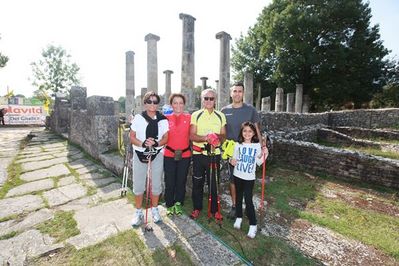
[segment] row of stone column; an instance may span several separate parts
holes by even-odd
[[[286,112],[305,113],[309,112],[310,99],[307,95],[303,95],[303,84],[296,84],[296,93],[290,93],[284,94],[283,88],[276,88],[275,108],[275,112]],[[261,111],[265,111],[267,112],[271,111],[271,96],[262,98]]]
[[[194,110],[194,103],[195,101],[193,93],[195,86],[195,44],[194,40],[195,18],[190,15],[181,13],[179,16],[183,23],[182,55],[181,82],[181,92],[186,96],[187,100],[186,106],[188,110]],[[217,82],[218,98],[217,106],[223,106],[228,104],[229,100],[230,72],[230,44],[231,36],[227,33],[222,31],[216,34],[216,39],[220,39],[220,55],[219,78]],[[145,36],[145,40],[147,43],[147,87],[153,91],[158,92],[158,75],[157,52],[157,43],[161,37],[150,33]],[[125,106],[127,117],[130,111],[135,109],[134,94],[135,87],[134,82],[134,52],[129,50],[126,54],[126,102]],[[171,92],[171,74],[174,72],[170,70],[165,70],[166,79],[165,94],[165,100],[167,100]]]

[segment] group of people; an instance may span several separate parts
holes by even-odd
[[[167,215],[181,215],[185,197],[185,190],[189,166],[193,161],[192,192],[193,210],[190,216],[193,220],[200,217],[203,207],[204,186],[207,182],[209,191],[208,216],[212,216],[221,221],[220,201],[217,190],[219,181],[221,156],[223,152],[221,148],[223,142],[227,141],[234,142],[234,152],[228,158],[228,165],[232,206],[229,217],[235,218],[234,227],[240,230],[243,216],[242,203],[244,197],[246,206],[246,213],[250,224],[248,236],[254,239],[257,229],[257,222],[252,198],[255,176],[256,164],[260,165],[267,157],[266,144],[261,142],[259,123],[259,116],[254,107],[243,102],[244,88],[243,83],[236,83],[229,89],[233,104],[223,107],[221,111],[214,109],[217,98],[216,92],[212,89],[203,90],[201,94],[202,108],[191,115],[185,112],[186,97],[182,94],[176,92],[170,96],[169,101],[174,113],[164,115],[158,111],[160,96],[153,92],[148,92],[143,96],[144,112],[136,115],[131,123],[130,140],[134,150],[133,161],[133,190],[136,210],[132,222],[132,226],[138,226],[144,222],[143,203],[147,172],[151,170],[151,212],[154,223],[161,222],[158,206],[159,198],[162,191],[162,176],[164,175]],[[151,163],[150,169],[147,163]]]
[[[7,109],[5,108],[0,108],[0,123],[3,125],[5,125],[4,117],[7,112]]]

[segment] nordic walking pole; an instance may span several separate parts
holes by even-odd
[[[154,230],[153,229],[152,227],[148,222],[148,199],[150,199],[150,207],[152,207],[152,187],[151,180],[152,176],[151,167],[151,160],[152,152],[150,151],[147,157],[148,161],[147,172],[147,177],[146,196],[146,206],[145,225],[145,230],[146,232],[150,232]]]
[[[261,231],[261,226],[265,217],[264,201],[265,189],[266,168],[266,154],[265,152],[263,156],[262,173],[262,185],[261,194],[260,213],[260,223],[261,221],[259,228]],[[267,137],[262,140],[262,146],[266,146]]]

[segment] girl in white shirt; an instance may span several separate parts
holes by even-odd
[[[250,225],[248,233],[248,237],[253,238],[256,236],[257,228],[257,224],[254,206],[252,198],[253,196],[253,189],[256,177],[256,164],[261,165],[267,156],[267,150],[265,146],[261,147],[255,126],[252,122],[244,122],[241,127],[238,143],[235,144],[233,157],[230,159],[230,163],[234,166],[234,180],[237,196],[236,201],[236,219],[234,224],[234,228],[239,229],[241,228],[242,218],[243,215],[242,210],[242,205],[243,197],[245,198],[246,212]]]

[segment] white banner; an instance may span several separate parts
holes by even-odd
[[[45,125],[45,122],[47,114],[42,106],[33,106],[13,105],[0,105],[0,109],[2,108],[6,108],[7,112],[4,117],[5,125],[22,125],[24,124],[29,125],[35,124],[36,125]]]

